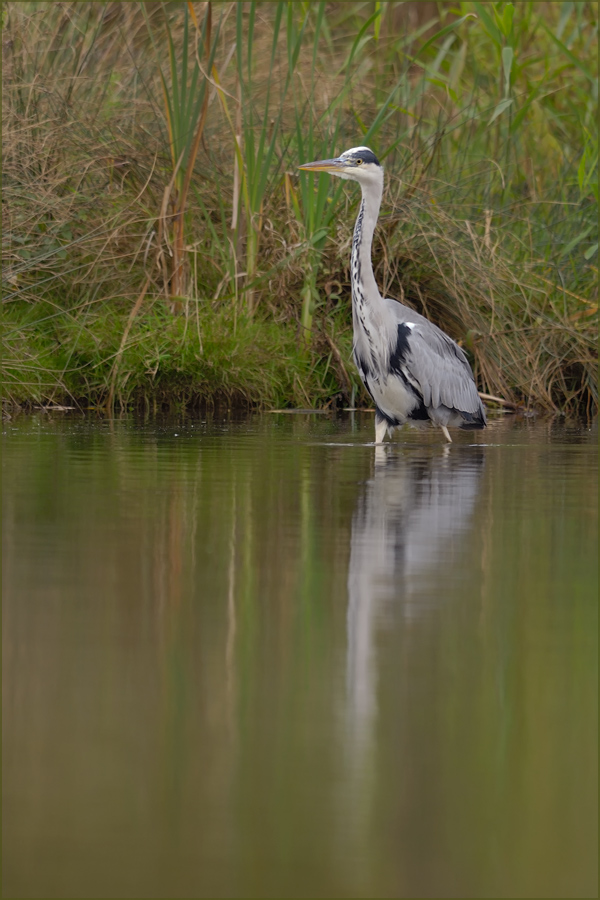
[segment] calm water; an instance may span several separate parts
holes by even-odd
[[[551,423],[501,417],[481,435],[460,435],[448,449],[438,436],[408,432],[383,451],[371,447],[373,416],[266,415],[243,420],[107,421],[43,415],[5,423],[3,461],[3,897],[597,897],[597,434]]]

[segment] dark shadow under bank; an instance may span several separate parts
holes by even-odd
[[[361,443],[372,443],[374,431],[375,410],[366,406],[353,408],[339,406],[322,409],[298,408],[264,409],[247,404],[236,405],[217,401],[193,405],[169,404],[142,404],[137,407],[108,410],[104,407],[93,407],[70,403],[47,406],[29,404],[3,407],[2,418],[7,423],[41,416],[49,422],[59,419],[81,424],[105,423],[110,429],[132,423],[137,425],[170,429],[202,426],[208,428],[243,430],[260,422],[283,428],[322,429],[333,437],[350,422],[361,437]],[[542,428],[549,439],[568,443],[597,440],[599,417],[573,416],[535,412],[522,409],[504,409],[497,406],[485,406],[489,425],[480,431],[452,429],[453,445],[445,444],[437,427],[412,427],[408,424],[395,429],[391,438],[385,438],[384,448],[420,445],[438,445],[447,450],[454,446],[494,443],[500,431],[509,431],[532,436]]]

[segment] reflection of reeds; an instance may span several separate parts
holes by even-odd
[[[248,440],[209,421],[207,430],[186,426],[134,429],[113,418],[110,432],[44,423],[42,441],[36,417],[17,417],[5,456],[5,674],[3,681],[12,841],[44,841],[61,787],[60,834],[86,837],[99,870],[113,859],[120,887],[136,876],[139,896],[173,892],[173,860],[192,860],[177,895],[199,895],[197,878],[225,857],[237,878],[220,893],[276,895],[281,886],[270,860],[283,858],[297,891],[310,896],[329,872],[336,894],[443,896],[445,884],[457,884],[464,895],[484,895],[484,883],[503,895],[548,896],[558,876],[572,878],[564,896],[591,896],[596,855],[595,808],[597,674],[594,552],[597,544],[596,474],[586,444],[551,443],[527,422],[504,419],[491,446],[442,457],[435,447],[384,451],[391,464],[378,492],[371,451],[326,445],[334,427],[327,417],[281,416],[277,426]],[[402,616],[408,573],[390,568],[388,614],[373,616],[371,667],[378,713],[365,743],[347,744],[347,774],[340,768],[346,689],[348,575],[361,525],[364,553],[355,572],[372,576],[371,590],[386,590],[376,566],[384,532],[391,551],[395,532],[417,542],[413,515],[444,498],[430,483],[435,473],[445,487],[481,453],[486,458],[468,531],[450,530],[455,548],[432,560],[434,606],[426,603],[422,615]],[[46,871],[31,867],[37,889],[27,895],[40,896]],[[73,884],[72,863],[67,854],[63,886]],[[135,828],[115,827],[115,810]],[[430,549],[425,519],[419,543]],[[367,538],[373,527],[378,534],[371,554]],[[147,853],[136,862],[141,834]]]
[[[358,383],[349,362],[351,339],[348,256],[358,192],[325,179],[296,178],[295,164],[368,141],[385,161],[388,184],[374,251],[378,279],[385,291],[424,312],[446,327],[471,355],[481,391],[548,409],[596,410],[597,240],[596,46],[590,5],[561,3],[510,5],[463,4],[463,18],[425,4],[412,5],[226,4],[196,10],[193,4],[40,3],[6,3],[3,37],[4,392],[16,402],[75,396],[93,403],[216,399],[281,406],[347,401]],[[135,307],[146,279],[149,285],[142,309]]]

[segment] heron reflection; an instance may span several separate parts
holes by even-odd
[[[378,635],[401,620],[414,620],[432,612],[443,603],[455,584],[466,572],[461,560],[468,551],[484,462],[484,448],[464,447],[441,453],[438,448],[397,453],[390,447],[378,447],[372,476],[363,486],[353,515],[348,580],[345,742],[347,771],[346,800],[352,799],[352,810],[345,809],[345,831],[354,830],[358,847],[361,841],[361,822],[367,822],[372,780],[375,776],[374,740],[377,711],[377,668],[376,649]]]
[[[364,486],[353,517],[348,582],[347,636],[348,640],[347,678],[348,692],[357,716],[364,707],[372,704],[374,675],[371,668],[374,630],[390,618],[419,616],[445,599],[439,592],[440,583],[452,578],[461,568],[455,565],[467,538],[483,468],[483,448],[465,447],[458,453],[419,453],[415,455],[396,454],[379,447],[375,459],[373,476]]]

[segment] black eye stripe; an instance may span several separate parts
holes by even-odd
[[[360,148],[355,151],[356,155],[354,153],[350,154],[350,158],[354,160],[355,165],[369,164],[380,165],[379,161],[373,152],[366,148]]]
[[[347,151],[341,155],[342,159],[347,160],[348,164],[357,167],[362,165],[373,164],[376,166],[381,166],[376,156],[367,148],[357,148],[353,151]]]

